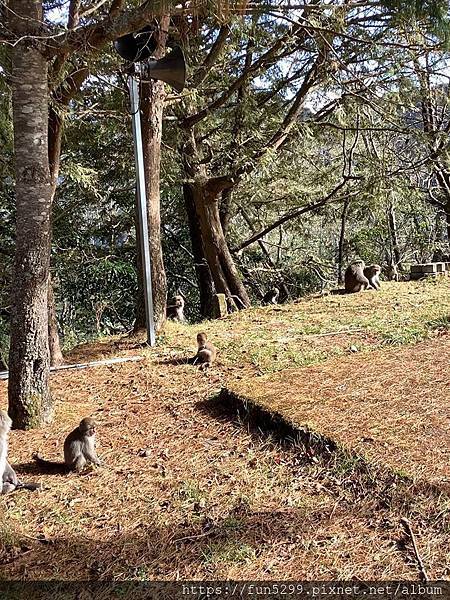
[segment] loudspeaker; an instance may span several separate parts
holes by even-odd
[[[114,46],[119,55],[125,60],[132,62],[139,62],[148,59],[155,50],[157,46],[157,42],[154,35],[155,31],[154,27],[150,26],[147,26],[139,31],[121,37],[114,41]]]
[[[181,92],[184,88],[186,75],[186,65],[182,49],[177,46],[169,54],[158,60],[149,60],[146,66],[146,72],[150,78],[163,81],[173,87],[177,92]]]

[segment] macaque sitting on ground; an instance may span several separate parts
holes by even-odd
[[[263,298],[263,304],[278,304],[279,294],[280,293],[278,288],[275,287],[267,291]]]
[[[1,484],[0,493],[5,494],[11,492],[17,489],[24,489],[35,490],[40,489],[41,485],[33,483],[28,484],[20,482],[15,472],[7,460],[8,448],[8,437],[12,422],[6,411],[0,409],[0,470]]]
[[[369,280],[369,288],[372,288],[378,291],[381,287],[380,281],[379,277],[381,272],[381,267],[375,264],[364,268],[363,272],[365,277]]]
[[[98,466],[101,464],[95,449],[95,440],[96,424],[94,419],[88,417],[81,420],[80,424],[66,438],[64,444],[64,463],[58,462],[48,461],[36,453],[33,457],[38,464],[48,471],[66,472],[73,471],[80,472],[88,463],[92,463]]]
[[[395,264],[391,264],[386,267],[385,272],[386,278],[387,276],[388,281],[394,281],[398,282],[400,279],[400,275],[397,267]]]
[[[369,285],[369,281],[364,273],[365,264],[361,259],[350,264],[346,269],[344,278],[345,284],[345,293],[356,293],[365,290]]]
[[[184,311],[185,301],[181,295],[176,295],[170,300],[170,304],[167,305],[167,318],[168,318],[182,322],[186,321],[185,320]]]
[[[190,364],[199,365],[201,370],[205,370],[212,365],[215,359],[217,354],[217,350],[211,342],[207,341],[207,334],[202,332],[197,335],[197,340],[198,350],[196,355],[188,361]]]

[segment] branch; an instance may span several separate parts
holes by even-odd
[[[338,191],[346,185],[349,178],[346,177],[324,198],[319,201],[311,203],[305,206],[289,212],[279,219],[264,229],[254,235],[250,238],[243,242],[238,246],[232,249],[232,253],[236,253],[262,238],[270,232],[286,222],[306,213],[322,207],[328,203]],[[357,191],[351,194],[347,194],[339,199],[340,200],[346,199],[357,194]]]
[[[226,24],[221,27],[218,35],[212,46],[210,51],[203,62],[197,70],[192,79],[192,87],[196,87],[203,82],[214,64],[221,54],[224,48],[231,28]]]
[[[300,29],[300,25],[296,25],[292,30],[283,36],[270,48],[255,61],[242,71],[241,75],[237,78],[231,86],[227,89],[215,100],[210,104],[198,112],[188,117],[181,122],[182,127],[188,129],[203,119],[213,111],[221,106],[254,75],[256,75],[265,66],[270,62],[277,58],[278,51],[287,43],[294,33]]]
[[[171,5],[175,5],[177,0],[145,0],[138,8],[121,13],[113,19],[109,16],[94,24],[79,27],[55,36],[47,41],[45,54],[48,58],[63,54],[69,54],[78,50],[96,50],[109,42],[113,42],[119,37],[140,29],[149,22],[152,18],[166,14]]]

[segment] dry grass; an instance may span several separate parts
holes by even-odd
[[[382,496],[358,485],[351,470],[344,473],[290,445],[284,445],[220,411],[217,403],[210,400],[225,386],[232,387],[248,379],[289,366],[317,363],[347,352],[350,345],[378,352],[392,333],[397,343],[435,336],[449,318],[449,280],[434,283],[386,286],[382,293],[306,300],[295,305],[249,310],[218,322],[202,324],[221,351],[218,363],[207,376],[182,362],[192,351],[198,327],[170,324],[156,349],[146,350],[106,340],[72,352],[71,360],[92,360],[113,355],[145,354],[145,361],[79,371],[62,371],[52,375],[52,389],[58,404],[54,423],[45,429],[29,432],[13,431],[9,456],[24,480],[39,480],[48,488],[38,494],[19,492],[0,498],[0,577],[18,579],[139,579],[216,578],[417,579],[418,568],[399,522],[402,515],[411,518],[423,559],[432,578],[449,577],[449,497],[419,493],[409,495],[389,490]],[[61,456],[63,438],[81,416],[94,415],[99,422],[99,452],[106,465],[81,475],[39,475],[29,458],[38,448],[48,457]],[[6,405],[6,383],[0,383],[0,406]],[[444,337],[415,347],[421,354]],[[356,333],[316,336],[346,329],[359,329]],[[364,353],[353,357],[370,365],[370,356]],[[416,388],[407,390],[412,398]]]
[[[418,481],[424,481],[450,493],[450,337],[448,333],[435,340],[408,347],[376,351],[369,357],[357,354],[301,369],[289,369],[279,373],[233,384],[230,390],[240,397],[246,398],[282,415],[290,422],[333,440],[356,455],[361,455],[371,463],[385,465]]]

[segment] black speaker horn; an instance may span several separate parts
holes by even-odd
[[[149,58],[153,53],[156,50],[157,44],[155,33],[155,28],[151,26],[147,26],[137,32],[131,33],[121,37],[114,41],[114,46],[119,55],[125,60],[131,62],[140,62]]]
[[[173,87],[177,92],[181,92],[184,88],[186,76],[186,65],[182,49],[177,46],[168,54],[159,60],[150,60],[147,62],[146,69],[147,74],[150,78],[163,81]]]

